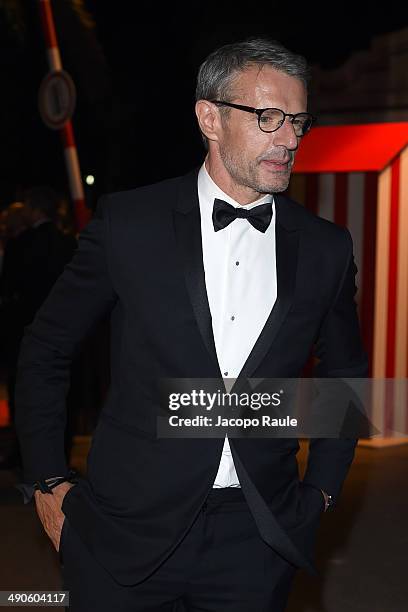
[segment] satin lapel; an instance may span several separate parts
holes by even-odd
[[[236,391],[242,382],[253,374],[262,361],[273,342],[279,330],[292,303],[294,294],[298,259],[299,232],[294,224],[287,206],[286,199],[281,196],[275,195],[276,221],[275,230],[276,240],[277,298],[268,318],[231,391]]]
[[[174,224],[178,248],[183,265],[186,284],[199,329],[204,343],[216,368],[215,377],[221,377],[216,351],[212,327],[212,320],[206,288],[202,247],[201,222],[197,186],[197,169],[186,176],[182,181],[177,208],[173,211],[174,215]]]

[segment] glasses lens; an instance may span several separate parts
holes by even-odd
[[[284,113],[278,109],[267,109],[262,112],[259,118],[259,125],[262,131],[269,132],[277,130],[284,122]]]
[[[262,131],[268,132],[272,132],[280,128],[284,122],[285,118],[284,112],[279,109],[270,108],[263,111],[259,118],[259,126]],[[313,123],[313,116],[308,113],[299,113],[294,116],[292,122],[295,134],[299,137],[304,136],[310,129]]]
[[[292,122],[294,130],[296,136],[302,136],[306,134],[310,129],[312,125],[313,121],[313,117],[306,113],[296,115]]]

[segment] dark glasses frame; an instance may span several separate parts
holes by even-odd
[[[298,117],[305,117],[309,119],[310,123],[305,132],[299,135],[297,134],[294,125],[295,134],[299,137],[304,136],[310,129],[317,118],[310,113],[305,112],[293,114],[287,113],[280,109],[271,107],[260,109],[248,106],[228,102],[220,100],[208,100],[213,103],[222,106],[226,106],[247,112],[256,114],[258,118],[258,125],[260,130],[266,133],[271,133],[278,130],[283,124],[286,118],[289,117],[293,125],[293,121]],[[269,110],[273,110],[281,112],[283,117],[279,126],[272,130],[267,130],[262,127],[260,123],[262,114]]]

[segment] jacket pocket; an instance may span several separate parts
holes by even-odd
[[[59,553],[59,561],[62,566],[64,562],[64,560],[63,549],[65,545],[66,534],[68,523],[67,517],[65,515],[64,523],[63,521],[60,537],[58,555]]]

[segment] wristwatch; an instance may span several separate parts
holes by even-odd
[[[320,489],[323,495],[325,504],[324,511],[325,512],[327,511],[329,507],[333,505],[333,500],[332,496],[324,491],[325,490]]]
[[[52,489],[54,488],[63,482],[75,482],[76,471],[71,469],[65,476],[52,477],[44,480],[39,480],[35,482],[33,486],[35,490],[39,490],[43,493],[52,493]]]
[[[63,482],[67,481],[73,483],[78,483],[78,476],[77,471],[70,468],[65,476],[59,476],[41,480],[35,482],[30,484],[22,482],[14,485],[23,495],[24,504],[29,503],[33,498],[36,490],[39,490],[43,493],[47,493],[52,494],[52,489]]]
[[[334,504],[334,500],[332,496],[325,491],[314,485],[309,483],[303,483],[304,486],[308,486],[315,489],[320,492],[323,496],[324,500],[324,512],[325,512]]]

